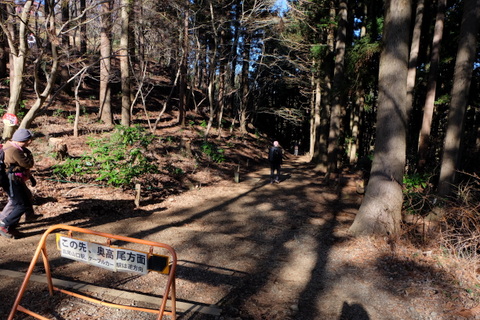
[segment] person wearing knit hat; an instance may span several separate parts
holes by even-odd
[[[16,130],[12,137],[12,141],[21,142],[25,142],[32,139],[33,137],[33,135],[31,131],[26,129],[21,128],[21,129]]]
[[[19,234],[15,234],[14,230],[23,214],[26,214],[26,220],[32,220],[42,215],[35,215],[33,208],[32,194],[26,183],[27,179],[31,181],[33,186],[36,183],[32,176],[30,171],[34,164],[34,159],[31,151],[27,148],[32,141],[33,137],[32,132],[26,129],[18,129],[13,135],[11,141],[7,142],[3,147],[4,153],[4,161],[10,185],[7,191],[9,199],[11,212],[2,214],[3,219],[0,222],[0,235],[7,238],[17,238]]]

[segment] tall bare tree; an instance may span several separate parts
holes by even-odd
[[[339,143],[343,111],[345,109],[343,95],[344,71],[345,51],[346,47],[347,19],[348,10],[346,1],[341,1],[339,2],[337,37],[335,47],[335,59],[333,83],[332,96],[332,107],[330,115],[330,125],[328,141],[328,169],[326,177],[327,182],[334,175],[337,173],[338,165]]]
[[[182,39],[182,49],[180,65],[179,93],[179,105],[178,122],[181,126],[185,126],[186,111],[187,93],[187,83],[188,79],[187,68],[189,48],[189,39],[188,35],[189,27],[189,1],[185,1],[185,8],[183,14],[183,28]]]
[[[80,53],[83,55],[87,53],[87,32],[86,19],[86,15],[82,15],[80,29]],[[85,12],[86,8],[86,0],[80,0],[80,10],[82,13]]]
[[[320,138],[321,128],[321,81],[319,76],[312,74],[312,85],[313,89],[311,101],[310,131],[310,144],[309,149],[310,161],[316,156],[318,157],[319,148],[315,148],[317,142]]]
[[[418,61],[420,43],[423,19],[425,6],[424,5],[424,0],[419,0],[417,3],[416,11],[411,44],[410,49],[408,74],[407,77],[407,99],[406,106],[409,110],[412,108],[416,78],[417,65]]]
[[[388,0],[386,4],[386,8],[383,37],[384,45],[380,58],[378,107],[376,128],[377,128],[373,162],[369,181],[364,199],[349,231],[353,234],[395,234],[400,231],[402,200],[402,182],[406,159],[406,136],[408,117],[405,103],[408,66],[409,40],[409,31],[411,15],[411,5],[410,0]]]
[[[28,52],[27,51],[27,43],[26,39],[28,31],[28,25],[30,17],[30,12],[32,8],[33,0],[26,0],[19,17],[17,17],[15,6],[13,2],[7,5],[7,11],[8,15],[5,17],[2,13],[0,16],[0,26],[7,39],[10,53],[10,95],[7,112],[16,115],[18,112],[19,105],[22,95],[24,80],[25,65]],[[4,139],[10,138],[16,128],[7,125],[4,129],[2,137]]]
[[[131,98],[130,75],[129,52],[129,30],[131,7],[131,0],[121,0],[121,26],[120,43],[119,54],[121,74],[122,99],[121,108],[121,124],[124,126],[129,126],[131,121],[130,111],[131,103]]]
[[[443,34],[443,30],[445,15],[446,0],[438,0],[436,19],[432,44],[430,66],[424,110],[423,117],[422,126],[420,130],[418,152],[419,157],[418,166],[422,170],[426,163],[430,137],[432,120],[433,116],[437,82],[437,75],[440,58],[440,47]]]
[[[327,1],[328,5],[329,18],[327,31],[326,32],[326,41],[327,53],[320,65],[323,65],[322,70],[319,75],[320,87],[320,125],[318,128],[319,131],[315,143],[315,149],[313,155],[313,160],[316,164],[316,170],[320,172],[328,172],[328,146],[330,117],[332,106],[331,91],[332,93],[333,82],[331,70],[331,63],[329,63],[335,51],[335,45],[336,15],[335,1]]]
[[[244,39],[242,55],[243,55],[243,59],[241,76],[240,85],[240,98],[238,111],[239,115],[239,124],[240,132],[245,133],[247,132],[247,125],[249,94],[249,67],[251,44],[251,38],[246,33]]]
[[[441,165],[438,192],[442,196],[449,196],[452,190],[452,185],[455,181],[456,176],[456,172],[459,167],[460,154],[460,149],[463,133],[463,126],[470,88],[473,66],[476,56],[477,35],[479,26],[480,12],[480,0],[464,0],[464,11],[461,25],[459,43],[455,65],[453,88],[452,89],[450,107],[448,117],[448,122]]]
[[[7,66],[9,57],[8,48],[8,44],[6,35],[2,32],[0,35],[0,78],[3,78],[7,76],[7,72],[8,70]],[[7,20],[7,4],[2,3],[1,5],[0,3],[0,13],[3,17],[0,18],[0,21],[5,21],[6,18]]]
[[[41,59],[49,60],[50,68],[43,68],[43,71],[46,75],[46,81],[43,82],[37,72],[37,66],[34,67],[34,86],[36,98],[29,110],[20,123],[20,128],[29,128],[41,109],[44,105],[47,98],[51,95],[55,85],[57,77],[60,71],[60,57],[58,47],[60,43],[60,35],[62,34],[63,28],[56,28],[55,14],[54,10],[46,10],[48,13],[45,18],[47,22],[46,25],[47,26],[46,41],[49,44],[48,49],[50,50],[45,50],[46,57],[43,57],[43,53],[40,53],[36,60],[37,65],[44,61]],[[43,2],[49,8],[53,8],[55,4],[55,0]],[[62,27],[66,27],[65,23]],[[43,90],[39,91],[41,87]]]
[[[310,135],[310,144],[309,148],[310,160],[316,164],[315,170],[319,172],[328,172],[328,150],[329,126],[329,117],[331,110],[331,104],[332,100],[330,96],[332,89],[331,62],[335,49],[336,11],[335,1],[325,1],[326,10],[329,12],[327,20],[324,26],[317,29],[310,26],[307,30],[311,29],[315,36],[312,37],[319,42],[314,44],[319,47],[325,47],[324,51],[312,58],[311,67],[312,71],[311,80],[312,94],[310,110],[310,122],[311,126]],[[322,11],[322,6],[315,9]],[[318,13],[313,15],[315,17]]]
[[[100,53],[101,57],[100,62],[100,80],[99,103],[99,110],[100,118],[105,124],[109,126],[113,125],[113,117],[111,107],[111,87],[110,83],[111,71],[111,56],[112,52],[111,37],[112,33],[111,26],[112,24],[111,19],[112,1],[104,1],[101,5],[101,20],[100,43]]]

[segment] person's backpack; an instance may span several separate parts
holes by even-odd
[[[269,156],[269,160],[272,162],[279,162],[282,160],[282,156],[281,149],[277,147],[273,147],[270,149]]]
[[[0,187],[1,187],[5,190],[7,190],[9,187],[9,183],[8,176],[6,170],[6,166],[4,161],[5,157],[5,152],[2,144],[0,144]]]

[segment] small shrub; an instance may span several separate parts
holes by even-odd
[[[53,113],[52,115],[55,117],[62,117],[63,115],[63,113],[64,111],[60,109],[56,109]]]
[[[403,179],[403,184],[404,202],[403,206],[407,214],[413,214],[422,215],[426,212],[430,210],[431,205],[428,199],[428,192],[429,182],[430,176],[426,174],[412,174],[410,175],[405,175]]]
[[[91,170],[92,163],[87,160],[87,156],[82,158],[70,158],[61,165],[53,166],[53,173],[58,177],[63,179],[64,178],[77,177],[77,181],[84,182],[83,176],[87,175]]]
[[[168,165],[166,168],[167,171],[171,174],[177,176],[183,175],[185,173],[183,169],[176,167],[172,165]]]
[[[217,147],[214,143],[208,142],[204,142],[201,147],[202,151],[208,158],[217,163],[221,163],[225,161],[224,150]]]
[[[72,178],[75,180],[90,180],[99,181],[117,187],[133,187],[135,179],[143,175],[157,173],[158,169],[145,154],[145,150],[155,137],[147,133],[139,127],[128,127],[118,126],[112,134],[110,138],[102,139],[91,139],[87,142],[92,149],[91,153],[83,155],[82,157],[75,159],[67,159],[64,163],[54,166],[53,173],[62,178]]]
[[[19,104],[19,110],[16,115],[18,117],[19,121],[24,117],[27,112],[26,106],[27,102],[27,100],[21,100]]]
[[[165,142],[171,143],[175,141],[175,138],[171,136],[168,136],[160,138],[162,141],[167,141]]]

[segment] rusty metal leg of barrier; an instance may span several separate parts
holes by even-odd
[[[25,291],[30,278],[33,271],[37,262],[41,252],[45,246],[45,241],[51,229],[50,227],[43,235],[35,252],[34,256],[31,261],[30,265],[27,271],[23,282],[18,293],[13,306],[9,315],[8,320],[13,320],[14,317],[19,306],[21,300]]]
[[[175,292],[174,294],[175,287],[174,282],[175,284],[175,275],[174,277],[175,268],[172,268],[171,272],[169,276],[169,280],[167,282],[166,288],[164,293],[157,320],[161,320],[165,312],[167,300],[170,295],[170,292],[172,292],[171,295],[173,299],[171,300],[172,304],[172,319],[175,319],[176,315],[176,311],[174,314],[173,312],[176,307],[174,306],[175,298],[174,299]]]
[[[50,294],[50,296],[52,296],[54,292],[53,287],[53,283],[51,275],[50,265],[48,259],[48,255],[46,249],[46,247],[45,246],[42,250],[42,255],[45,271],[46,276],[47,280],[48,289]]]
[[[157,320],[161,320],[165,312],[166,300],[167,302],[167,296],[164,296],[160,307],[158,315]]]
[[[172,283],[171,303],[172,307],[171,306],[172,315],[172,319],[175,320],[176,320],[176,283],[175,278],[174,276]]]
[[[40,315],[25,308],[20,305],[18,307],[18,311],[20,311],[31,316],[35,317],[36,319],[45,320],[51,320],[47,318]]]

